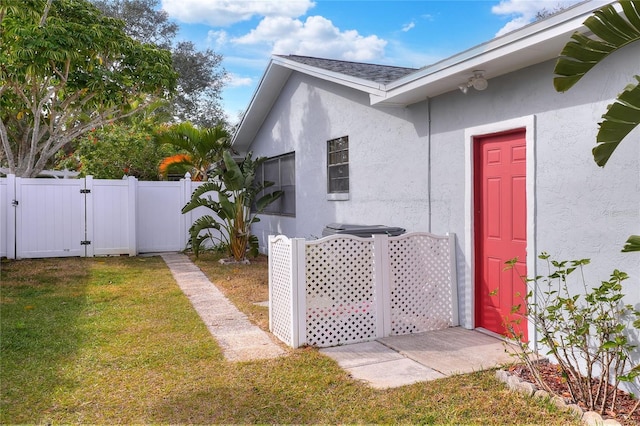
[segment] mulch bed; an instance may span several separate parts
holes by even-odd
[[[618,389],[616,407],[616,411],[606,411],[601,414],[604,419],[609,418],[613,418],[623,425],[640,425],[640,406],[629,418],[628,414],[634,407],[638,401],[628,393]],[[566,380],[562,375],[558,366],[547,361],[541,361],[539,364],[539,369],[544,382],[554,394],[564,398],[566,402],[573,403]],[[516,365],[509,369],[510,373],[518,377],[522,380],[535,384],[535,380],[525,365]],[[586,406],[582,403],[577,404],[586,410]],[[608,408],[610,405],[610,397],[606,404]],[[611,392],[613,387],[610,387]]]

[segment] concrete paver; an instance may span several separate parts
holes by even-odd
[[[428,332],[414,335],[392,336],[380,339],[381,343],[416,361],[428,366],[446,375],[470,373],[476,371],[493,368],[516,361],[513,355],[515,348],[501,340],[477,331],[456,327]]]
[[[407,385],[419,382],[439,379],[455,374],[463,374],[512,363],[516,360],[510,355],[515,349],[500,339],[479,332],[458,327],[453,327],[448,329],[415,334],[382,338],[375,341],[321,349],[320,352],[332,358],[355,378],[366,382],[375,388],[387,388]]]
[[[377,342],[374,341],[331,347],[320,349],[320,352],[331,357],[343,368],[349,368],[372,364],[376,364],[405,358],[403,355]]]
[[[349,372],[355,379],[364,381],[374,388],[381,389],[401,386],[445,377],[444,375],[428,367],[408,358],[378,342],[374,341],[321,349],[320,352],[334,359],[338,365]]]
[[[177,253],[169,253],[160,255],[168,266],[181,289],[189,299],[211,333],[216,339],[223,350],[225,358],[230,361],[248,361],[275,358],[287,354],[285,350],[272,340],[267,333],[251,323],[247,317],[242,313],[213,285],[202,271],[185,255]]]

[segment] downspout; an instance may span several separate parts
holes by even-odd
[[[431,116],[430,99],[428,96],[426,99],[427,115],[427,198],[428,196],[427,205],[428,223],[427,230],[430,234],[432,231],[432,198],[431,177],[432,173],[431,154]]]

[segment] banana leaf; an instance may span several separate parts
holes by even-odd
[[[621,1],[622,17],[612,3],[595,11],[583,24],[594,34],[587,36],[578,32],[574,33],[562,51],[555,67],[554,88],[561,93],[572,87],[589,71],[610,54],[632,43],[640,40],[640,1]],[[594,161],[601,167],[605,166],[612,154],[624,138],[640,124],[640,77],[635,76],[637,82],[626,87],[602,117],[596,141],[597,145],[593,150]]]
[[[554,86],[558,92],[563,92],[569,89],[576,83],[590,70],[610,54],[640,39],[640,1],[619,1],[622,7],[624,18],[620,16],[612,3],[595,11],[583,24],[594,34],[590,37],[576,31],[572,36],[572,41],[568,42],[562,51],[561,56],[557,61],[554,72],[558,76],[554,77]]]
[[[628,238],[628,239],[625,245],[622,250],[622,252],[631,252],[640,251],[640,235],[633,235]]]
[[[593,154],[595,162],[601,167],[605,166],[612,154],[623,139],[634,129],[640,124],[640,84],[628,85],[622,93],[618,97],[614,103],[608,106],[608,111],[601,117],[605,120],[600,123],[600,127],[596,139],[597,145],[593,149]],[[636,80],[640,83],[640,76],[635,76]]]

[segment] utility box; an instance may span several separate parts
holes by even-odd
[[[397,236],[405,233],[407,231],[403,228],[397,227],[391,227],[383,225],[359,225],[355,224],[329,223],[324,229],[322,233],[322,237],[333,235],[352,235],[365,238],[373,236],[375,234],[385,234],[391,236]]]

